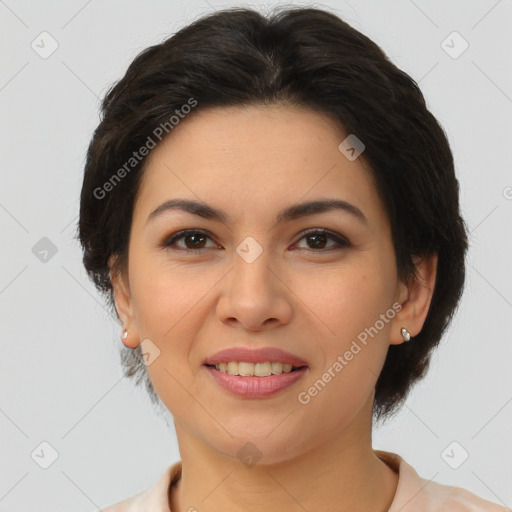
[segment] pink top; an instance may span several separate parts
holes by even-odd
[[[398,484],[394,498],[388,512],[512,512],[512,510],[483,499],[472,493],[462,488],[445,485],[419,477],[415,469],[411,466],[397,454],[378,450],[374,450],[375,454],[396,472],[399,474]],[[178,461],[165,470],[154,486],[131,497],[106,508],[102,508],[103,512],[139,512],[143,511],[160,512],[171,512],[168,502],[168,489],[181,477],[181,461]]]

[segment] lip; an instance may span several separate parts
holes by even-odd
[[[227,363],[231,361],[257,363],[272,362],[274,361],[289,364],[296,367],[308,366],[307,362],[295,355],[278,348],[269,347],[251,348],[241,346],[224,349],[205,359],[203,365],[214,365],[222,363]]]
[[[271,396],[276,394],[291,386],[300,379],[309,370],[306,366],[291,372],[263,377],[244,377],[227,374],[215,369],[215,367],[205,366],[205,368],[208,372],[223,389],[235,395],[247,398],[262,398]]]

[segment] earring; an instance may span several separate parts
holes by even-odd
[[[124,341],[127,337],[128,336],[128,332],[126,328],[124,328],[122,334],[122,338]]]
[[[406,342],[410,340],[411,336],[409,332],[406,328],[402,328],[401,331],[401,333],[403,337]]]

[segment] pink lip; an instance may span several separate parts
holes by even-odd
[[[265,377],[244,377],[227,374],[215,369],[215,367],[206,366],[206,369],[222,388],[236,395],[248,398],[261,398],[273,395],[281,391],[290,386],[302,377],[309,368],[303,367],[294,371]]]
[[[276,362],[286,363],[296,367],[308,366],[306,362],[300,358],[292,354],[276,348],[268,347],[257,348],[237,347],[234,347],[222,350],[207,358],[204,362],[205,365],[214,365],[222,363],[227,363],[231,361],[242,362],[260,363],[278,361]]]

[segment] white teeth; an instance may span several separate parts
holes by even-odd
[[[243,362],[239,362],[238,365],[238,374],[241,376],[250,376],[254,375],[255,371],[255,364],[251,363]]]
[[[254,375],[258,377],[263,377],[272,375],[271,368],[271,363],[269,362],[266,362],[262,363],[256,363],[254,366]]]
[[[227,366],[227,373],[231,374],[232,375],[238,375],[238,363],[236,362],[229,362]]]
[[[271,368],[272,374],[281,374],[283,371],[283,363],[277,362],[272,362],[271,364]]]
[[[255,363],[230,361],[231,362],[218,364],[214,366],[219,371],[233,375],[263,377],[273,375],[278,375],[282,373],[289,373],[292,369],[292,365],[286,363],[276,362]]]

